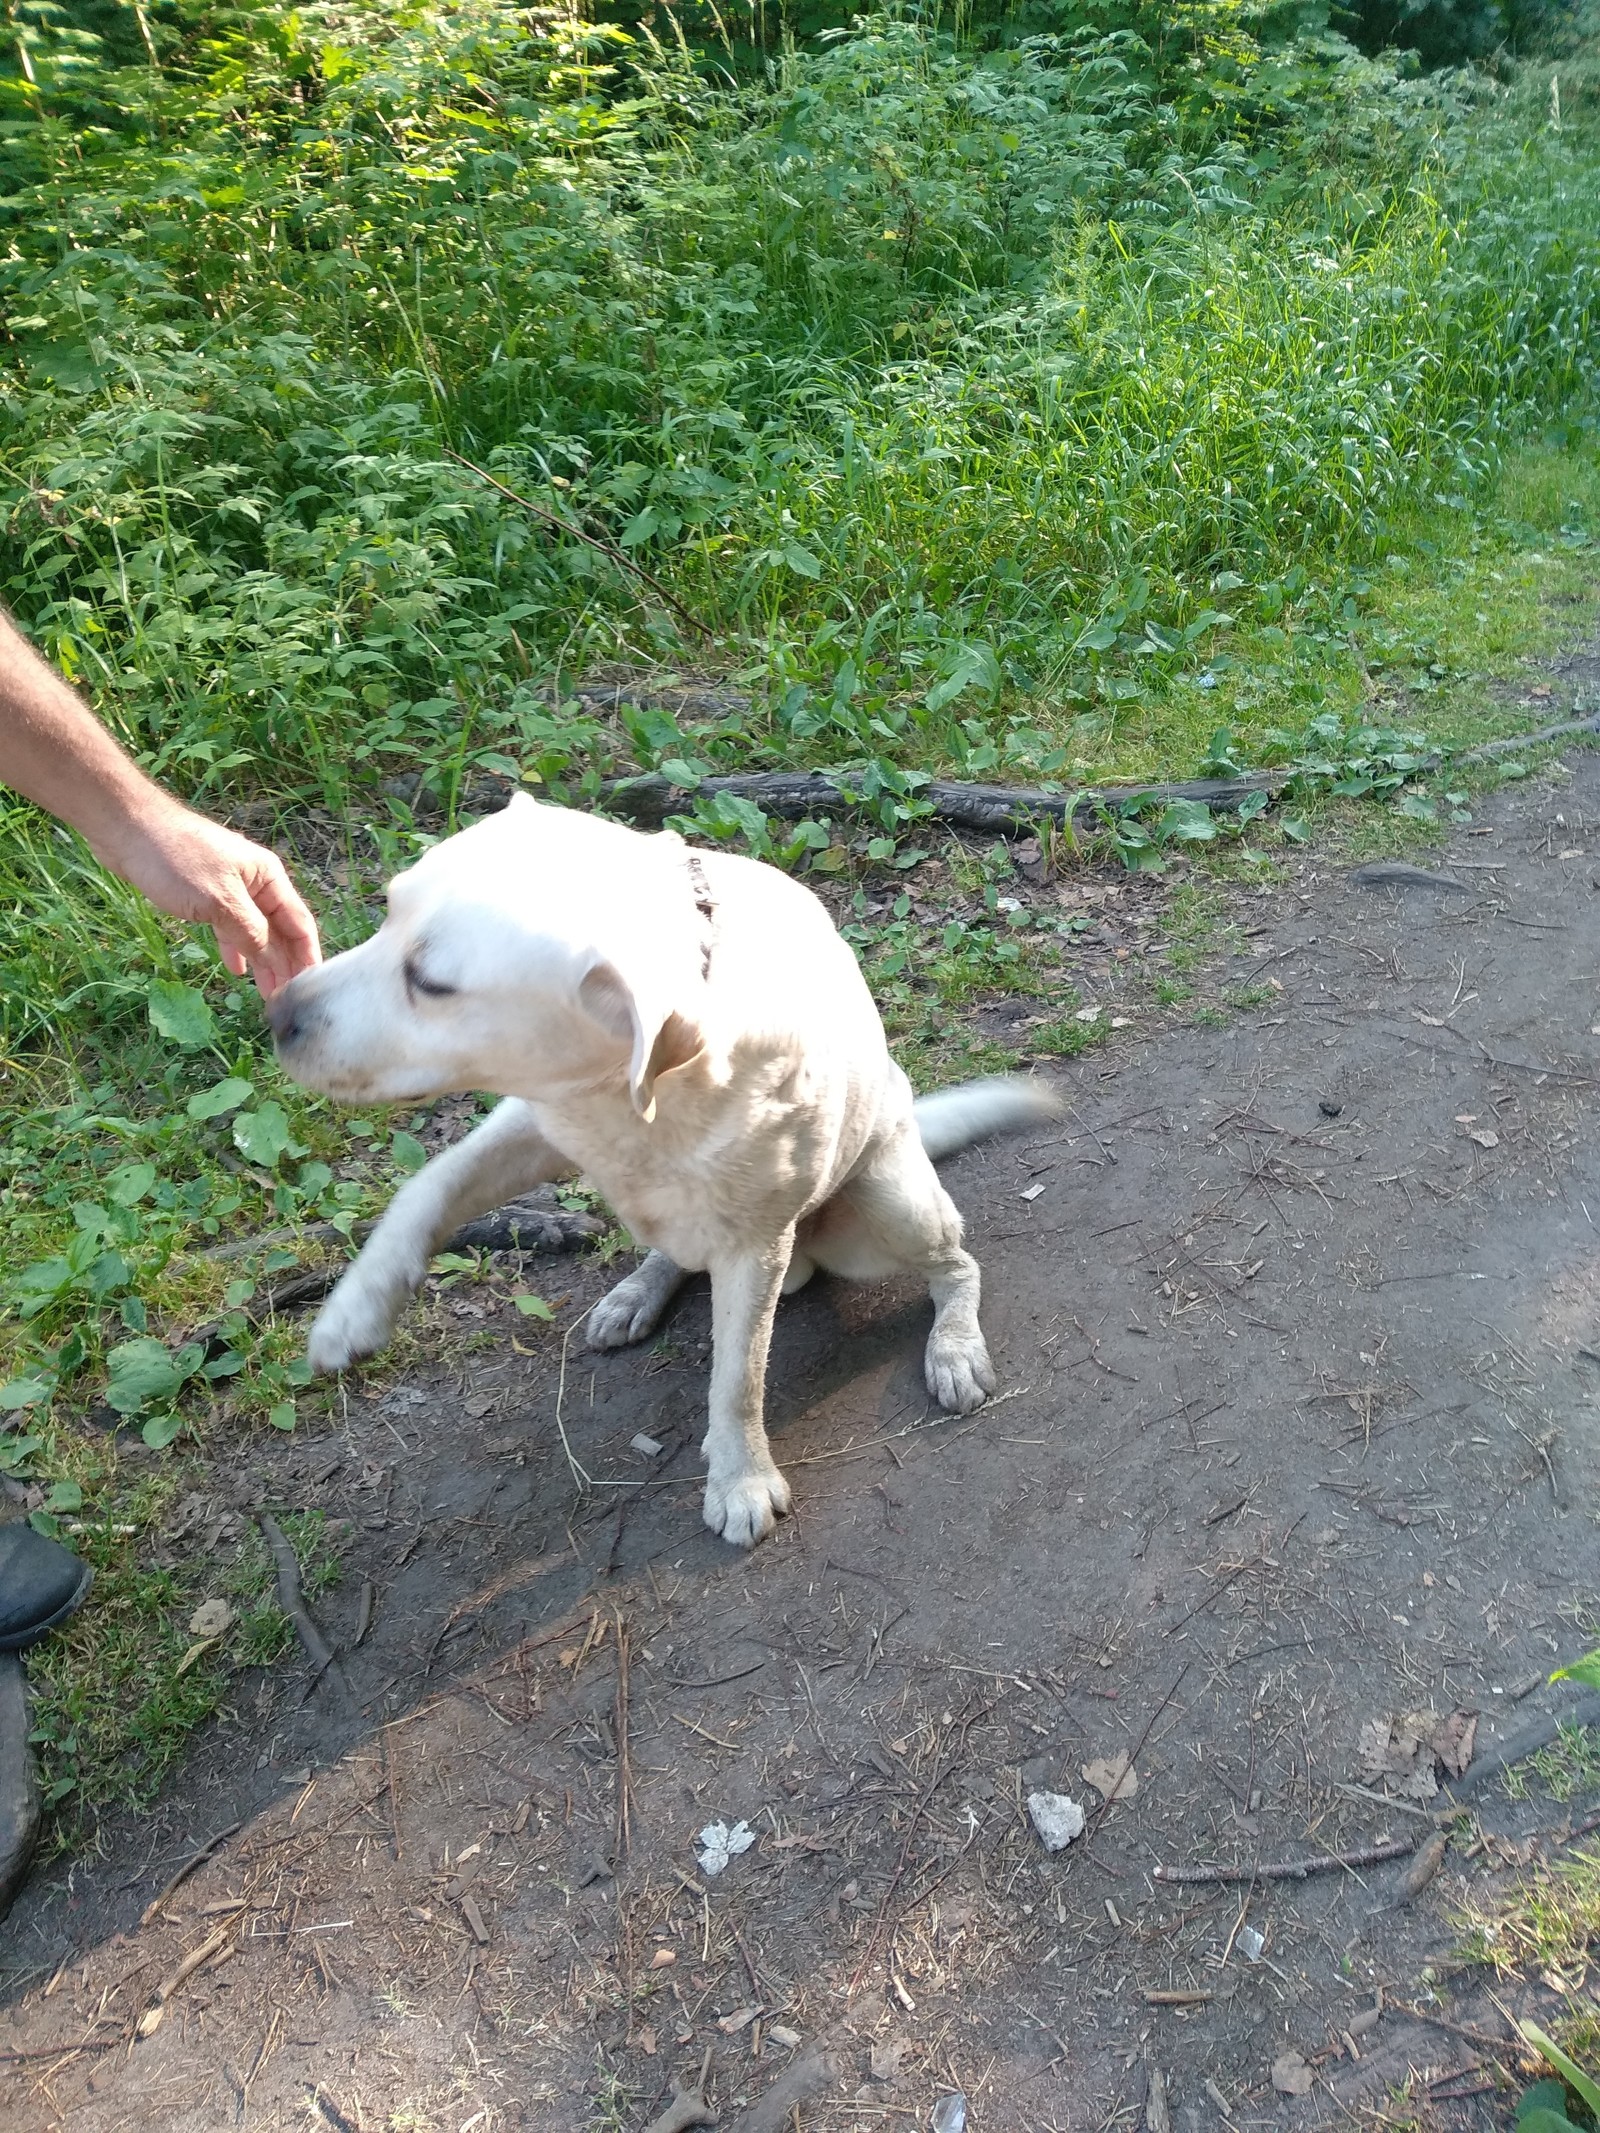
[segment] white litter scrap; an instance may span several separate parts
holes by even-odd
[[[741,1820],[730,1828],[726,1823],[718,1821],[704,1827],[699,1834],[700,1849],[697,1855],[697,1862],[703,1874],[711,1878],[721,1873],[733,1858],[750,1849],[755,1841],[754,1833],[745,1821]]]
[[[648,1458],[655,1458],[663,1451],[662,1443],[645,1433],[639,1431],[630,1441],[630,1448]]]
[[[1035,1830],[1047,1850],[1053,1852],[1064,1849],[1084,1833],[1085,1819],[1082,1808],[1068,1796],[1056,1793],[1034,1792],[1027,1795],[1027,1808]]]

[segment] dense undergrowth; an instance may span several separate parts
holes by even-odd
[[[1356,733],[1388,668],[1411,726],[1482,722],[1448,683],[1497,642],[1487,607],[1529,617],[1600,518],[1593,429],[1600,147],[1590,34],[1580,26],[1538,67],[1438,73],[1356,51],[1309,8],[1035,6],[949,23],[892,8],[797,39],[691,46],[666,14],[598,22],[490,1],[74,10],[18,0],[1,88],[0,589],[22,622],[160,776],[209,807],[295,821],[334,941],[367,923],[366,892],[415,845],[417,782],[449,813],[464,782],[498,773],[581,799],[610,771],[667,762],[690,791],[699,772],[790,763],[868,766],[881,798],[863,834],[841,816],[801,834],[795,855],[830,865],[913,857],[917,778],[935,769],[1072,782],[1192,772],[1221,725],[1238,755],[1404,756],[1410,744]],[[127,1541],[163,1517],[181,1467],[128,1484],[113,1439],[78,1422],[103,1400],[159,1447],[296,1415],[296,1337],[244,1314],[305,1220],[351,1226],[419,1155],[416,1117],[340,1121],[277,1082],[247,995],[27,807],[9,808],[0,845],[0,1001],[9,1433],[0,1456],[102,1562],[107,1611],[72,1634],[156,1699],[141,1726],[159,1754],[222,1680],[204,1659],[167,1715],[137,1636],[106,1646],[104,1623],[158,1610]],[[918,946],[907,908],[857,933],[898,1024],[985,984],[1051,984],[1051,942],[1014,939],[999,916],[1004,859],[970,865],[986,910]],[[586,714],[571,691],[605,666],[717,676],[750,707],[694,720]],[[48,1720],[54,1784],[106,1789],[94,1708],[63,1690]],[[762,838],[762,824],[724,807],[705,833]],[[245,1233],[264,1240],[244,1262],[204,1254]],[[541,519],[476,477],[464,457],[540,507]]]

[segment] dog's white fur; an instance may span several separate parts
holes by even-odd
[[[436,846],[390,886],[388,920],[368,942],[297,978],[271,1005],[281,1062],[298,1081],[352,1104],[420,1100],[451,1091],[492,1089],[508,1098],[473,1132],[406,1183],[316,1320],[308,1353],[317,1370],[334,1371],[383,1347],[439,1240],[463,1222],[543,1182],[579,1172],[590,1177],[649,1255],[589,1314],[588,1339],[605,1348],[645,1338],[690,1269],[711,1273],[714,1340],[704,1518],[730,1542],[753,1545],[791,1504],[762,1427],[764,1379],[774,1307],[819,1268],[863,1280],[911,1269],[925,1276],[936,1308],[925,1368],[932,1396],[958,1414],[977,1409],[996,1382],[978,1322],[980,1275],[930,1157],[1058,1109],[1043,1087],[1018,1080],[975,1083],[914,1102],[855,960],[815,895],[774,868],[726,853],[691,854],[674,834],[650,835],[519,795],[506,810]]]

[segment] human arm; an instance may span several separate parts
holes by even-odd
[[[137,888],[169,916],[212,925],[224,963],[237,976],[249,968],[265,997],[321,958],[316,926],[277,855],[185,806],[146,776],[74,693],[0,613],[0,780],[80,832],[101,864]]]

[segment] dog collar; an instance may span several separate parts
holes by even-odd
[[[700,855],[692,850],[687,855],[687,870],[696,908],[704,923],[705,931],[702,943],[702,978],[709,979],[714,939],[715,903]]]
[[[691,851],[687,865],[689,869],[689,888],[695,902],[695,909],[706,922],[706,935],[700,946],[700,975],[710,978],[710,954],[717,929],[717,898],[710,893],[710,884],[706,879],[706,869],[698,851]]]

